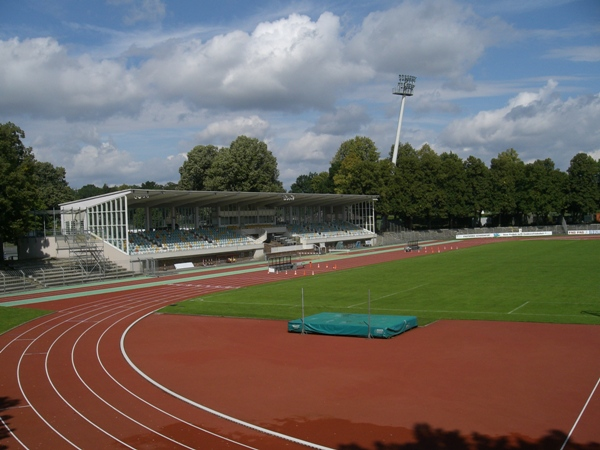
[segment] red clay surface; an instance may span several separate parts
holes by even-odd
[[[127,351],[139,367],[158,382],[188,398],[225,413],[259,425],[333,448],[353,443],[365,448],[374,448],[375,440],[390,445],[413,441],[414,425],[423,424],[449,432],[458,430],[461,435],[482,434],[495,438],[517,436],[536,442],[553,428],[568,432],[600,375],[600,328],[593,326],[534,324],[470,321],[441,321],[388,340],[306,335],[287,333],[287,322],[203,317],[184,317],[154,315],[138,324],[126,338]],[[577,427],[574,439],[580,442],[599,441],[600,395],[596,395]]]
[[[139,289],[100,294],[101,287],[77,289],[81,297],[30,306],[59,311],[0,335],[0,448],[132,448],[149,449],[192,448],[256,448],[265,449],[321,447],[352,449],[405,449],[464,448],[491,449],[560,449],[573,426],[577,424],[565,448],[600,449],[600,389],[591,395],[600,375],[600,326],[450,321],[441,321],[388,340],[288,334],[286,322],[147,314],[166,304],[226,288],[268,282],[301,274],[266,275],[266,271],[224,276],[215,281],[186,281],[199,273],[168,278],[172,283],[148,288],[138,280]],[[146,375],[178,395],[253,426],[267,428],[271,434],[217,416],[160,390],[135,371],[121,352],[121,340],[127,355]],[[419,255],[398,250],[336,261],[336,270]],[[450,245],[428,248],[428,252],[450,251]],[[459,247],[482,244],[482,240],[460,242]],[[327,268],[313,264],[311,271],[333,270],[328,263]],[[49,295],[37,293],[26,297]]]

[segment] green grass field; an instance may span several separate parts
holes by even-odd
[[[50,311],[46,311],[28,308],[8,308],[0,307],[0,334],[24,323],[50,313]]]
[[[167,307],[161,312],[170,313],[282,319],[287,320],[300,318],[303,292],[306,316],[321,312],[367,313],[370,295],[371,314],[402,315],[416,315],[421,326],[439,319],[459,319],[590,324],[600,324],[600,279],[598,272],[600,253],[600,240],[529,240],[525,241],[508,241],[454,251],[450,251],[364,267],[296,278],[291,280],[218,293],[194,299]]]

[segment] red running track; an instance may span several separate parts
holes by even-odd
[[[283,279],[286,274],[270,275],[264,272],[223,276],[213,286],[175,276],[171,284],[108,294],[82,291],[81,297],[44,304],[58,312],[0,335],[2,419],[6,436],[0,435],[0,448],[261,448],[427,448],[454,443],[478,442],[481,449],[520,447],[496,447],[505,440],[524,439],[538,448],[560,448],[586,401],[590,400],[567,444],[599,442],[600,394],[589,396],[600,371],[600,327],[474,322],[439,322],[390,340],[368,340],[287,334],[285,322],[147,315],[166,304],[222,289]],[[395,259],[420,255],[396,250],[335,261],[336,270]],[[152,380],[173,392],[169,394],[136,373],[124,355]],[[197,406],[217,410],[241,423],[217,416]],[[332,270],[314,265],[310,270]],[[473,240],[459,246],[477,245]]]

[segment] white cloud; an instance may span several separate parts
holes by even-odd
[[[166,12],[166,8],[164,4],[161,0],[108,0],[108,4],[123,5],[127,6],[127,12],[123,20],[125,24],[132,25],[139,22],[153,22],[162,20],[165,16]]]
[[[547,57],[565,59],[576,62],[600,62],[600,46],[576,46],[574,47],[567,47],[552,49],[547,55]]]
[[[0,59],[3,63],[0,67],[0,111],[10,111],[14,115],[23,114],[51,118],[63,117],[70,120],[93,119],[103,118],[109,115],[119,115],[136,114],[143,99],[142,92],[135,80],[134,74],[117,62],[108,60],[94,61],[86,55],[71,59],[64,48],[53,38],[35,38],[21,41],[17,38],[6,41],[0,41]]]
[[[205,145],[211,144],[216,145],[227,146],[240,135],[244,135],[262,140],[264,140],[269,128],[269,122],[255,115],[247,117],[236,117],[232,119],[223,120],[211,123],[202,131],[196,135],[197,140]]]
[[[331,107],[339,90],[353,82],[370,79],[374,72],[360,64],[344,61],[339,19],[331,13],[323,13],[315,23],[309,17],[294,14],[284,19],[259,24],[251,34],[239,31],[217,36],[206,42],[197,40],[174,44],[172,51],[141,66],[141,73],[147,83],[156,86],[159,96],[165,99],[184,98],[195,107],[211,107],[237,109],[290,110]]]
[[[382,71],[417,70],[420,75],[444,75],[453,78],[454,86],[471,89],[472,80],[463,74],[479,58],[499,27],[478,17],[468,9],[453,2],[437,2],[430,0],[422,3],[406,2],[388,11],[369,14],[356,34],[346,37],[337,16],[326,11],[313,21],[307,16],[296,14],[271,22],[262,22],[250,33],[238,30],[215,36],[205,41],[195,37],[201,30],[195,28],[179,33],[160,33],[162,39],[134,32],[129,36],[123,33],[113,35],[110,47],[117,50],[114,38],[127,43],[120,56],[108,57],[101,51],[73,56],[55,38],[15,39],[0,42],[0,110],[51,118],[63,117],[69,120],[102,120],[112,116],[136,116],[147,102],[159,101],[166,104],[183,101],[192,109],[305,111],[311,109],[323,110],[332,109],[339,95],[350,86],[373,81],[376,73]],[[125,1],[127,5],[142,9],[158,8],[160,2],[143,2]]]
[[[142,163],[138,161],[134,161],[131,155],[127,152],[121,151],[112,144],[108,142],[104,142],[98,146],[88,145],[84,146],[73,158],[72,169],[80,178],[97,177],[101,179],[105,179],[118,174],[126,179],[131,179],[131,176],[140,171]]]
[[[285,16],[269,2],[250,6],[229,22],[220,15],[217,21],[177,17],[175,8],[167,14],[164,0],[107,0],[116,18],[96,20],[73,15],[60,25],[53,37],[22,38],[0,38],[0,121],[13,121],[24,129],[38,159],[65,167],[70,185],[139,183],[150,178],[158,182],[177,181],[183,154],[198,144],[228,145],[242,133],[265,141],[278,160],[282,180],[288,186],[299,174],[327,170],[331,159],[343,141],[361,135],[372,137],[385,157],[394,141],[400,99],[390,93],[400,72],[418,76],[415,95],[407,101],[401,139],[417,147],[427,140],[437,150],[473,152],[484,159],[513,146],[524,158],[551,157],[562,166],[576,151],[598,151],[598,94],[592,94],[597,75],[594,69],[599,61],[596,24],[568,23],[565,28],[543,27],[541,18],[529,27],[529,17],[508,16],[515,29],[492,14],[502,13],[506,5],[458,0],[414,0],[370,2],[350,6],[339,16],[311,2],[285,5]],[[507,9],[515,14],[532,4],[514,0]],[[439,130],[448,122],[448,115],[470,115],[454,122],[438,137]],[[539,89],[550,78],[560,81],[564,99],[553,82]],[[43,36],[47,27],[32,33],[23,30],[23,36]],[[126,15],[132,25],[119,28],[116,24]],[[373,5],[394,6],[375,12]],[[543,0],[535,0],[535,8],[545,8]]]
[[[522,92],[511,99],[505,107],[494,110],[482,111],[471,117],[454,121],[441,133],[439,141],[442,146],[474,155],[486,160],[509,148],[514,148],[524,161],[551,158],[559,168],[566,170],[572,157],[579,152],[593,153],[598,150],[600,139],[600,131],[597,125],[600,121],[600,94],[592,94],[562,99],[558,90],[558,83],[550,79],[546,85],[535,92]]]
[[[506,36],[509,26],[495,19],[485,20],[473,13],[470,8],[454,2],[428,0],[426,1],[405,1],[398,6],[389,10],[371,13],[364,19],[361,29],[351,39],[347,51],[357,61],[365,61],[378,72],[419,74],[433,76],[459,76],[472,67],[483,54],[487,46],[499,40],[499,36]]]
[[[314,166],[320,166],[322,170],[327,170],[330,162],[336,152],[343,141],[339,136],[320,134],[319,135],[312,132],[307,132],[296,139],[289,141],[285,147],[278,153],[278,160],[288,163],[298,163],[305,164],[309,163]]]
[[[139,161],[129,152],[118,149],[115,145],[109,142],[102,142],[99,146],[89,145],[83,146],[66,168],[68,173],[77,174],[69,179],[70,184],[77,187],[89,184],[101,185],[140,184],[145,181],[154,181],[160,184],[164,184],[170,181],[178,182],[179,178],[178,170],[185,159],[185,154],[166,155],[160,158],[155,157],[145,161]]]
[[[320,173],[329,169],[330,162],[336,152],[343,141],[338,136],[323,134],[316,134],[312,132],[306,132],[297,138],[287,142],[283,148],[274,153],[277,158],[280,171],[280,178],[285,186],[290,186],[300,175],[312,172]]]
[[[317,134],[323,134],[344,135],[350,133],[359,134],[362,127],[370,122],[371,120],[364,107],[356,105],[347,105],[347,106],[336,108],[334,112],[323,114],[317,121],[314,127],[310,129]]]

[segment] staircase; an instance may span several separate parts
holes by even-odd
[[[70,259],[74,261],[78,269],[88,278],[103,278],[106,273],[107,266],[110,262],[105,258],[102,241],[89,233],[83,232],[64,235],[64,241],[68,248]]]
[[[102,241],[88,233],[79,233],[64,236],[56,240],[60,250],[68,251],[69,257],[65,258],[28,261],[12,261],[0,271],[0,294],[14,292],[39,289],[50,287],[74,285],[135,276],[134,272],[123,268],[106,258],[104,254]]]

